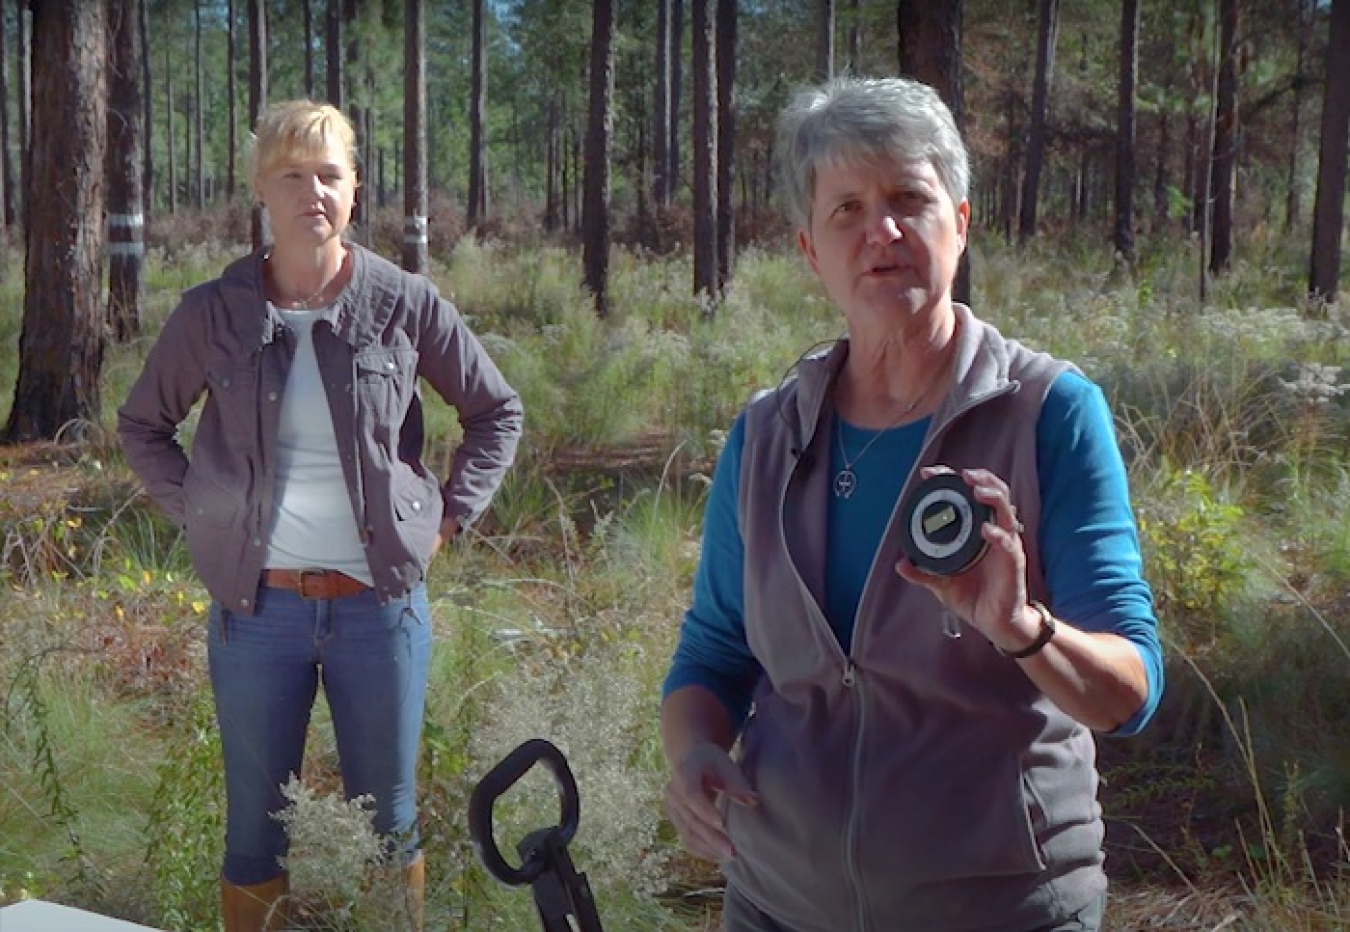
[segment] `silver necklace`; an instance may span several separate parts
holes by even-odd
[[[318,291],[306,298],[300,299],[291,299],[286,302],[292,309],[307,310],[312,309],[312,305],[317,304],[319,299],[329,287],[329,283],[325,283]]]
[[[341,274],[346,261],[345,256],[343,262],[339,264],[338,270],[334,275],[323,282],[318,290],[304,298],[285,298],[281,299],[288,309],[308,311],[321,306],[320,299],[330,290],[334,283]],[[276,276],[275,269],[273,269],[273,280],[276,284]],[[268,258],[269,266],[271,258],[269,254]]]
[[[881,437],[893,430],[926,399],[937,381],[936,377],[917,398],[902,410],[898,416],[886,427],[879,431],[867,442],[859,453],[851,461],[844,445],[842,420],[836,426],[836,434],[840,452],[844,465],[834,476],[832,486],[835,497],[847,500],[857,491],[858,479],[854,468]]]

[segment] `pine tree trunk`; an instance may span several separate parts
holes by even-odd
[[[232,202],[235,196],[237,185],[236,173],[237,131],[236,91],[237,50],[236,13],[235,0],[228,0],[227,6],[226,53],[227,139],[226,166],[227,164],[226,189],[227,200]]]
[[[256,127],[267,105],[268,91],[268,60],[267,49],[268,41],[265,0],[247,0],[247,8],[249,47],[249,93],[248,98],[250,131]],[[264,208],[256,203],[252,208],[251,225],[252,248],[257,249],[270,240],[270,233]]]
[[[0,185],[3,185],[2,215],[4,228],[9,229],[15,225],[17,217],[14,163],[11,152],[10,134],[9,108],[7,104],[0,107]],[[7,48],[8,41],[5,16],[0,15],[0,101],[8,102],[10,98],[9,67]]]
[[[98,425],[101,413],[99,376],[106,342],[100,294],[104,199],[103,178],[106,135],[106,21],[104,4],[73,0],[44,0],[32,10],[33,118],[31,135],[33,179],[28,216],[23,327],[19,345],[19,372],[4,439],[12,442],[51,439],[69,431],[69,425]]]
[[[816,0],[817,5],[816,62],[816,80],[825,82],[834,76],[834,53],[835,7],[834,0]]]
[[[692,24],[694,105],[693,110],[694,270],[694,292],[707,297],[709,310],[717,290],[717,134],[714,18],[709,6],[717,0],[693,0]]]
[[[404,90],[404,204],[403,267],[409,271],[425,275],[428,270],[428,208],[426,138],[427,133],[426,34],[425,0],[404,0],[405,17]]]
[[[1219,0],[1220,20],[1220,55],[1218,89],[1210,194],[1213,202],[1211,227],[1212,237],[1209,269],[1215,275],[1230,268],[1232,254],[1234,189],[1236,174],[1236,150],[1238,139],[1239,96],[1238,55],[1238,0]]]
[[[735,252],[735,233],[736,213],[734,201],[735,177],[736,105],[735,101],[738,43],[738,13],[737,0],[717,0],[716,44],[717,110],[718,125],[717,134],[717,291],[719,295],[724,293],[732,278]]]
[[[144,229],[143,153],[145,147],[143,117],[141,7],[147,0],[131,0],[125,3],[109,3],[109,32],[112,42],[108,80],[108,145],[106,162],[107,184],[109,280],[108,313],[113,339],[122,344],[139,334],[143,291]]]
[[[670,190],[669,179],[669,149],[671,141],[671,61],[672,55],[671,32],[671,0],[656,0],[657,6],[656,37],[656,57],[654,81],[654,94],[652,198],[658,212],[668,206]]]
[[[1020,243],[1026,243],[1036,235],[1040,181],[1046,145],[1048,104],[1054,69],[1054,60],[1058,23],[1059,0],[1040,0],[1036,69],[1033,88],[1033,98],[1025,162],[1025,173],[1022,187],[1018,235]]]
[[[325,20],[325,74],[326,100],[337,109],[345,112],[346,106],[344,87],[343,27],[344,21],[340,0],[327,0]]]
[[[590,88],[584,181],[585,191],[583,209],[583,260],[586,285],[593,297],[597,314],[604,318],[608,313],[607,291],[610,239],[610,151],[613,121],[614,69],[614,28],[615,0],[593,0],[593,13],[589,77]]]
[[[1134,190],[1136,179],[1135,151],[1136,107],[1136,90],[1138,75],[1138,43],[1140,16],[1138,0],[1122,0],[1117,118],[1114,246],[1118,255],[1128,262],[1133,262],[1135,254],[1134,215]]]
[[[961,0],[933,3],[926,0],[897,0],[898,53],[900,72],[932,86],[947,105],[959,129],[965,130],[964,89],[962,77],[962,26],[963,10]],[[970,254],[968,249],[961,255],[953,288],[953,299],[962,303],[969,303],[971,292]]]
[[[470,228],[476,229],[486,221],[488,212],[486,146],[487,77],[486,0],[472,0],[473,23],[471,96],[470,101],[470,171],[467,212],[467,221]]]
[[[1309,293],[1316,298],[1333,302],[1337,298],[1347,175],[1347,151],[1350,138],[1350,0],[1333,0],[1326,56],[1327,60],[1317,187],[1314,206],[1313,241],[1310,263]]]

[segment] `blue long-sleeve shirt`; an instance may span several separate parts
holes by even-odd
[[[1148,697],[1139,711],[1112,734],[1126,736],[1140,732],[1155,712],[1163,689],[1162,655],[1150,589],[1142,577],[1142,562],[1123,463],[1117,449],[1110,411],[1098,386],[1070,370],[1056,378],[1042,407],[1036,432],[1042,513],[1039,534],[1044,573],[1052,599],[1051,610],[1083,630],[1113,632],[1130,640],[1140,652],[1148,677]],[[738,728],[743,723],[762,670],[745,640],[743,573],[744,547],[736,519],[744,429],[743,415],[733,425],[715,471],[706,511],[701,560],[664,693],[689,685],[703,685],[720,697]],[[884,432],[856,428],[837,419],[831,442],[831,475],[848,463],[857,477],[857,491],[850,499],[829,499],[825,613],[842,646],[850,645],[857,607],[880,542],[904,481],[919,456],[929,419]]]

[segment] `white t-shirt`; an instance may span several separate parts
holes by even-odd
[[[333,569],[374,585],[345,481],[334,428],[313,345],[312,332],[314,323],[327,309],[297,311],[278,310],[299,341],[281,401],[275,506],[265,566],[276,569]]]

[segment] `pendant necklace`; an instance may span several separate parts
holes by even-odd
[[[929,395],[943,373],[939,372],[921,394],[901,411],[888,426],[880,430],[867,442],[859,453],[851,461],[844,444],[842,420],[837,419],[836,434],[840,452],[844,465],[834,476],[832,486],[835,497],[846,500],[850,499],[857,489],[858,479],[854,468],[881,437],[894,429],[922,403]]]
[[[345,256],[339,266],[337,272],[331,277],[324,281],[318,290],[305,298],[282,298],[281,302],[286,305],[287,309],[308,311],[321,306],[320,299],[330,290],[337,279],[341,276],[346,260]],[[277,283],[275,268],[273,267],[272,275],[274,284]],[[269,254],[268,259],[269,268],[271,265],[271,258]]]

